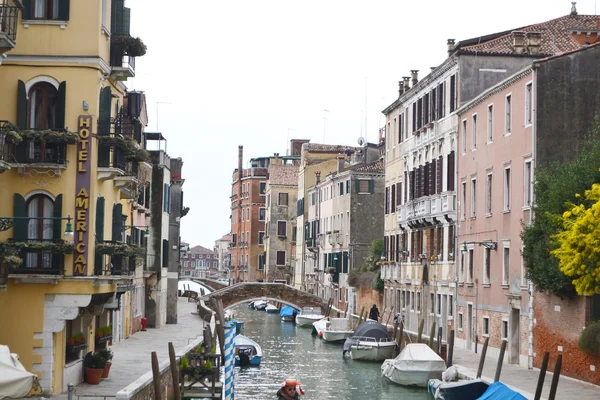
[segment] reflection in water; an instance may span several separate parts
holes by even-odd
[[[362,362],[342,359],[342,345],[328,343],[311,335],[311,329],[297,327],[291,323],[282,323],[278,314],[270,314],[250,309],[243,305],[235,307],[236,318],[245,321],[244,334],[260,344],[264,353],[260,367],[236,367],[235,372],[235,400],[259,400],[276,399],[275,393],[286,378],[295,378],[301,381],[306,394],[300,398],[306,400],[344,399],[351,400],[389,399],[428,400],[433,398],[423,389],[410,389],[396,385],[381,377],[380,363]]]

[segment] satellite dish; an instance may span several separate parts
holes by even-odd
[[[363,146],[365,143],[365,139],[363,137],[359,137],[357,141],[357,142],[359,146]]]

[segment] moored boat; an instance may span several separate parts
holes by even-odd
[[[481,379],[462,379],[455,381],[446,382],[438,379],[431,379],[428,383],[428,392],[433,395],[436,400],[473,400],[478,399],[485,393],[488,388],[489,384]]]
[[[262,350],[259,344],[246,336],[242,335],[238,335],[234,337],[235,351],[235,366],[259,366],[262,358]]]
[[[280,316],[283,322],[293,322],[295,318],[297,311],[292,306],[286,305],[287,306],[283,306],[280,312]]]
[[[440,379],[443,373],[446,369],[446,365],[444,360],[426,345],[421,343],[408,344],[395,359],[386,359],[381,367],[382,375],[386,378],[395,383],[401,385],[412,386],[427,387],[430,379]]]
[[[350,320],[347,318],[336,318],[326,317],[312,324],[316,330],[317,336],[328,342],[341,342],[352,336],[354,332],[350,327]]]
[[[266,306],[267,308],[268,302],[265,300],[258,300],[254,302],[253,306],[255,310],[265,310]]]
[[[376,361],[381,361],[386,359],[393,358],[397,346],[395,342],[391,337],[386,327],[378,322],[371,320],[367,320],[359,325],[350,339],[350,350],[351,358],[355,360]]]
[[[317,307],[304,307],[296,316],[295,320],[297,325],[301,327],[312,327],[314,322],[318,321],[324,318],[324,316],[322,313],[321,308]]]
[[[274,314],[278,312],[280,310],[277,307],[269,303],[265,308],[265,311],[270,314]]]

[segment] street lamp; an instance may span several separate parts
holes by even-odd
[[[23,220],[27,221],[32,220],[49,220],[54,221],[63,220],[67,220],[66,229],[65,227],[64,236],[69,236],[69,237],[74,235],[71,220],[73,219],[69,216],[67,217],[0,217],[0,231],[6,231],[14,227],[14,222]]]

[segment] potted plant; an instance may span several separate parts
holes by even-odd
[[[106,364],[103,371],[102,378],[108,378],[109,374],[110,368],[112,364],[111,360],[112,360],[114,354],[113,353],[110,349],[106,348],[102,349],[97,352],[101,357],[105,359],[106,363]]]
[[[88,384],[96,385],[100,383],[104,369],[106,365],[106,361],[100,354],[96,353],[91,356],[89,365],[86,369],[86,376]]]

